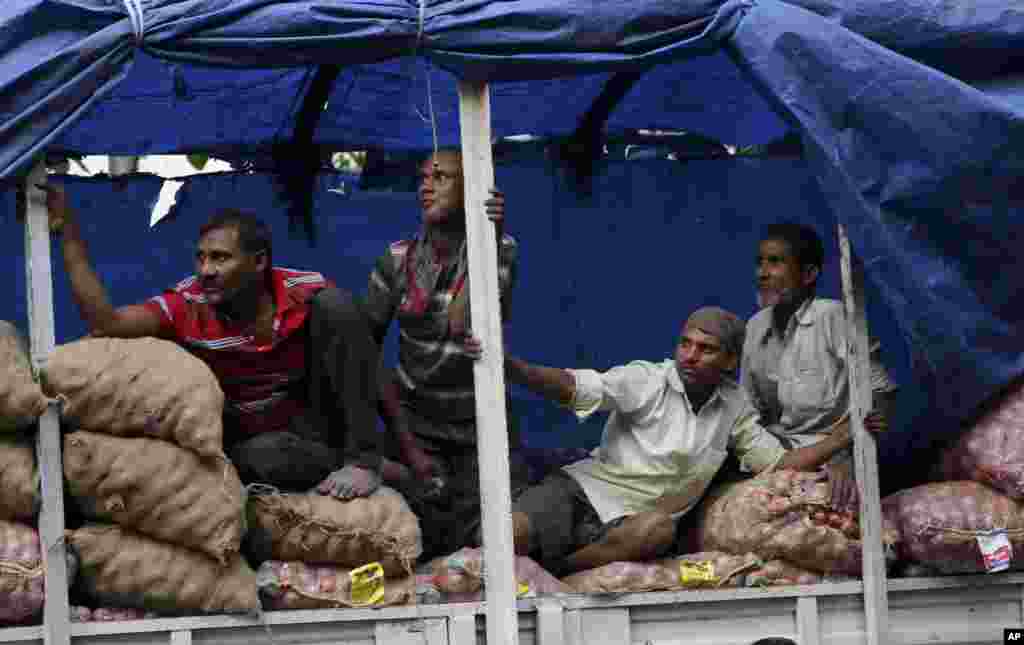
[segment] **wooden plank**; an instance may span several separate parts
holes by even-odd
[[[537,645],[566,645],[565,636],[565,625],[563,612],[561,604],[548,600],[542,600],[537,603]]]
[[[458,83],[464,178],[471,326],[483,346],[483,356],[474,367],[477,429],[479,460],[487,613],[487,645],[518,645],[518,624],[512,531],[505,390],[503,367],[503,345],[498,286],[497,243],[494,225],[487,219],[483,204],[494,184],[488,87],[486,83],[462,81]]]
[[[799,645],[820,645],[821,641],[821,634],[818,609],[818,603],[816,597],[801,597],[797,599],[796,612],[796,621],[798,641]]]
[[[192,632],[189,630],[180,630],[178,631],[171,632],[170,639],[170,645],[192,645]]]
[[[48,645],[65,645],[70,643],[68,584],[64,538],[63,480],[60,447],[59,411],[56,404],[50,404],[40,419],[36,448],[41,482],[42,506],[38,522],[45,569],[44,642]],[[27,177],[25,189],[27,197],[25,250],[29,324],[32,360],[36,372],[44,367],[55,347],[55,336],[50,233],[44,192],[35,186],[46,182],[46,168],[40,161]]]
[[[477,639],[476,614],[463,614],[454,616],[448,619],[449,633],[449,641],[450,645],[476,645]]]
[[[849,354],[848,359],[848,371],[851,427],[853,432],[856,476],[860,501],[860,523],[862,531],[864,602],[867,625],[868,645],[882,645],[888,642],[888,615],[885,561],[882,540],[882,522],[876,439],[865,430],[863,422],[865,416],[872,406],[872,393],[870,380],[869,345],[864,298],[863,267],[853,255],[845,228],[840,223],[838,230],[841,261],[843,296],[846,312]]]

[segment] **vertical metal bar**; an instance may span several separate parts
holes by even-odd
[[[498,283],[497,242],[494,225],[487,219],[483,204],[494,181],[490,123],[489,92],[486,83],[461,81],[458,85],[460,101],[460,116],[464,177],[471,320],[471,327],[483,345],[483,355],[474,368],[485,572],[486,576],[487,645],[518,645],[518,624],[511,515],[510,475],[503,366],[503,346]]]
[[[476,617],[474,613],[452,616],[449,620],[449,641],[450,645],[476,645],[477,637]]]
[[[450,645],[448,629],[448,619],[444,618],[432,618],[425,620],[425,627],[424,631],[425,645]],[[475,645],[473,642],[468,645]]]
[[[797,598],[796,613],[797,633],[799,645],[820,645],[821,637],[817,598],[813,596],[801,597]]]
[[[1018,585],[1019,589],[1020,601],[1020,624],[1024,627],[1024,584]]]
[[[59,411],[56,404],[50,404],[38,422],[37,453],[41,481],[42,507],[38,522],[45,570],[44,641],[47,645],[67,645],[70,641],[70,626],[67,568],[65,558],[63,484],[60,444]],[[55,335],[49,219],[43,191],[35,187],[46,182],[45,166],[41,161],[31,172],[26,181],[25,249],[28,308],[32,361],[36,372],[44,368],[55,347]]]
[[[584,610],[576,609],[564,611],[565,627],[565,641],[566,645],[585,645],[582,634],[583,630],[581,612]]]
[[[860,506],[863,553],[863,583],[868,645],[882,645],[887,642],[888,614],[886,570],[882,540],[882,522],[876,439],[865,430],[863,422],[865,416],[872,406],[872,393],[870,380],[869,343],[865,312],[863,267],[853,255],[845,228],[839,224],[838,231],[841,261],[843,296],[846,312],[849,353],[848,364],[851,427],[853,431],[855,464]]]

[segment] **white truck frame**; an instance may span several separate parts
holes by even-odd
[[[747,645],[762,637],[787,637],[803,645],[859,645],[867,641],[862,583],[852,582],[793,587],[630,594],[617,597],[570,595],[518,600],[518,641],[523,645]],[[107,623],[72,623],[68,635],[74,645],[343,645],[476,645],[484,642],[484,602],[377,609],[314,610],[269,612],[261,620],[245,617],[221,616],[176,618]],[[1024,574],[890,580],[888,644],[901,645],[1002,643],[1004,628],[1024,625]],[[47,626],[0,629],[0,643],[44,643]]]
[[[46,599],[42,626],[0,629],[0,643],[186,645],[194,643],[245,643],[423,645],[515,645],[519,643],[545,645],[745,645],[763,637],[789,637],[802,645],[963,644],[1001,643],[1003,628],[1024,626],[1024,574],[887,580],[881,544],[881,518],[875,441],[861,423],[872,396],[866,380],[868,352],[861,271],[842,226],[838,230],[844,295],[854,360],[850,361],[851,414],[864,539],[864,581],[796,587],[593,596],[565,595],[516,600],[515,594],[503,374],[494,233],[481,206],[493,181],[488,90],[485,83],[459,82],[466,195],[472,325],[484,345],[484,355],[475,368],[477,411],[480,433],[481,486],[487,579],[486,602],[394,608],[267,612],[260,618],[216,616],[101,623],[70,623],[64,550],[63,499],[58,408],[52,404],[39,421],[38,452],[43,501],[39,524],[44,553]],[[43,368],[55,345],[49,228],[43,193],[35,186],[47,179],[41,163],[27,177],[26,252],[31,349],[35,369]]]

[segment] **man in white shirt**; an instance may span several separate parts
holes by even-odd
[[[774,467],[812,471],[850,443],[849,434],[837,433],[816,445],[787,452],[778,439],[761,427],[758,414],[743,390],[726,375],[737,369],[743,344],[744,324],[734,314],[710,306],[694,312],[683,327],[673,358],[659,363],[637,361],[602,372],[534,366],[510,355],[505,362],[509,379],[569,408],[582,420],[599,411],[611,412],[600,445],[590,458],[571,464],[521,495],[512,508],[516,553],[534,557],[557,576],[618,561],[646,560],[661,556],[674,542],[675,521],[695,506],[730,451],[735,453],[745,471],[755,473]]]
[[[836,300],[816,297],[815,290],[824,260],[824,247],[817,233],[809,227],[794,222],[781,222],[768,226],[759,245],[757,263],[758,304],[762,309],[748,321],[743,351],[741,383],[756,407],[766,428],[778,437],[787,448],[813,445],[848,423],[849,393],[847,377],[848,340],[844,306]],[[870,355],[873,410],[864,421],[876,433],[885,428],[892,392],[896,389],[879,357],[879,345],[872,342]],[[842,451],[829,465],[836,506],[850,507],[856,504],[856,484],[853,476],[851,451]]]

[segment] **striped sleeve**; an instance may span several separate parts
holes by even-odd
[[[185,305],[182,296],[173,290],[169,290],[164,293],[153,297],[141,304],[149,310],[160,317],[161,323],[161,335],[180,339],[181,335],[178,330],[178,323],[181,319],[181,315]]]

